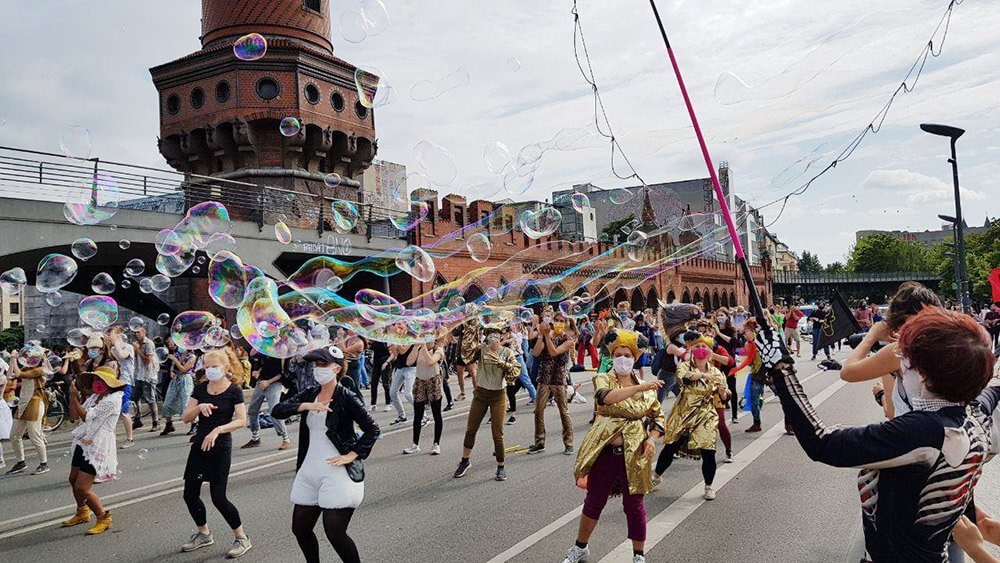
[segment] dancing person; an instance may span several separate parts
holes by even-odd
[[[103,366],[81,375],[80,385],[92,389],[92,394],[81,404],[79,387],[75,384],[69,387],[69,404],[72,417],[82,422],[71,431],[72,440],[71,445],[72,456],[69,482],[76,505],[75,515],[61,523],[64,528],[90,522],[91,513],[97,516],[97,524],[88,530],[86,534],[95,535],[110,530],[112,526],[111,511],[106,511],[99,497],[92,489],[96,477],[108,478],[117,475],[117,459],[115,430],[121,411],[122,394],[126,383],[118,378],[112,367]]]
[[[968,505],[987,453],[993,423],[991,416],[1000,400],[1000,387],[989,386],[995,361],[987,334],[971,319],[963,314],[929,306],[912,317],[900,330],[897,346],[912,410],[881,423],[852,428],[828,427],[820,420],[804,392],[793,368],[779,362],[773,369],[774,387],[787,421],[793,426],[798,443],[812,460],[836,467],[860,467],[859,482],[866,549],[872,561],[949,561],[946,542]]]
[[[811,361],[815,361],[820,348],[819,343],[821,336],[829,314],[826,303],[819,303],[818,307],[808,315],[808,319],[812,321],[812,354]],[[831,359],[830,348],[828,344],[822,347],[827,359]]]
[[[4,397],[7,384],[9,380],[7,375],[11,366],[0,356],[0,442],[9,439],[11,430],[13,423],[13,417],[9,406]],[[0,446],[0,471],[6,467],[6,463],[3,457],[3,450]]]
[[[385,405],[383,410],[387,412],[392,408],[390,397],[390,384],[392,375],[387,363],[390,356],[389,347],[385,342],[374,340],[370,346],[372,353],[373,370],[372,370],[370,387],[371,395],[370,407],[373,412],[377,409],[379,385],[382,386]]]
[[[651,467],[655,449],[654,442],[664,435],[664,415],[654,392],[665,383],[659,380],[644,382],[633,366],[646,344],[640,334],[619,329],[606,334],[612,354],[612,371],[598,373],[593,377],[595,402],[599,405],[601,415],[590,429],[581,444],[574,469],[574,477],[587,490],[575,544],[569,549],[564,563],[577,563],[589,556],[589,539],[597,525],[601,513],[611,495],[621,494],[627,525],[627,536],[633,543],[633,563],[645,563],[644,546],[646,535],[646,514],[642,496],[653,490]]]
[[[726,450],[726,456],[723,463],[733,463],[732,456],[732,440],[730,431],[726,423],[725,414],[726,402],[723,401],[722,396],[717,394],[714,398],[714,403],[719,419],[718,429],[720,437]],[[712,365],[725,375],[735,363],[724,346],[716,342],[709,359]],[[685,336],[685,342],[694,341],[701,336],[711,339],[717,332],[714,326],[707,320],[701,320],[696,326],[697,332],[692,332]],[[733,386],[729,384],[729,379],[727,375],[727,396]]]
[[[526,334],[522,323],[515,319],[511,325],[511,329],[502,340],[503,345],[508,346],[514,351],[515,356],[521,367],[521,371],[517,380],[511,385],[507,386],[507,398],[508,404],[507,411],[510,415],[505,424],[512,425],[516,423],[516,394],[522,388],[527,389],[529,396],[528,406],[533,406],[537,395],[537,391],[530,378],[525,356],[527,350],[526,339]]]
[[[797,357],[801,357],[801,336],[799,331],[798,324],[804,315],[796,304],[788,308],[788,312],[785,316],[784,327],[784,336],[786,345],[791,353],[794,349],[794,352]],[[794,342],[794,348],[792,345]]]
[[[403,403],[400,397],[400,393],[408,403],[413,404],[413,396],[412,392],[416,375],[416,356],[410,356],[416,345],[410,344],[405,346],[401,345],[390,345],[390,359],[393,369],[392,380],[390,386],[390,399],[397,415],[396,419],[390,423],[390,426],[406,423],[407,418]],[[399,335],[406,335],[406,326],[399,322],[394,328],[395,332]]]
[[[703,497],[707,500],[714,500],[717,496],[712,486],[716,472],[715,452],[717,445],[717,433],[719,426],[719,415],[715,402],[717,396],[724,401],[729,395],[724,375],[710,362],[715,345],[711,338],[700,335],[686,343],[689,358],[678,365],[677,378],[681,386],[681,393],[666,420],[666,431],[663,438],[664,444],[656,463],[654,480],[657,484],[666,470],[673,462],[674,454],[681,452],[696,459],[700,457],[702,461],[702,473],[705,484]]]
[[[568,411],[566,389],[568,378],[569,353],[574,347],[577,335],[575,324],[571,318],[568,323],[561,313],[556,313],[550,322],[544,322],[539,325],[539,336],[534,352],[539,365],[538,374],[538,388],[534,412],[535,429],[533,445],[529,447],[528,454],[536,454],[544,451],[546,435],[544,416],[549,397],[553,398],[561,420],[564,449],[563,454],[568,455],[574,454],[572,421]]]
[[[352,563],[361,562],[357,546],[348,534],[347,529],[354,512],[361,503],[364,495],[364,469],[362,460],[368,457],[381,432],[357,395],[340,383],[347,378],[343,352],[334,345],[309,352],[306,357],[315,362],[314,376],[319,386],[302,391],[272,408],[272,417],[283,419],[302,413],[300,427],[295,479],[289,496],[293,504],[292,531],[307,563],[319,563],[319,544],[313,529],[321,516],[326,536],[343,562]],[[355,424],[362,430],[359,436],[355,431]]]
[[[727,355],[735,362],[739,340],[738,332],[733,325],[731,315],[730,317],[724,309],[720,309],[715,316],[714,330],[712,334],[717,344],[721,345],[725,350]],[[728,404],[731,411],[731,423],[734,425],[738,424],[739,398],[737,390],[737,379],[735,374],[730,374],[728,368],[721,371],[726,375],[727,384],[730,396]]]
[[[497,464],[495,479],[500,482],[506,480],[503,429],[503,418],[505,406],[505,387],[519,376],[520,366],[512,350],[502,345],[500,331],[495,328],[489,328],[485,331],[486,341],[477,357],[482,360],[482,368],[477,379],[469,412],[463,446],[463,455],[453,477],[458,478],[464,477],[471,465],[470,458],[475,442],[476,436],[487,410],[490,414],[491,431],[494,444],[494,454]],[[540,396],[538,403],[544,401]]]
[[[259,374],[251,398],[247,413],[251,435],[251,439],[240,447],[244,449],[259,447],[262,443],[260,433],[260,411],[265,400],[272,411],[279,402],[284,388],[282,381],[284,374],[284,363],[282,359],[261,354]],[[287,433],[284,421],[275,419],[272,423],[276,433],[281,440],[278,450],[285,450],[291,448],[291,441]]]
[[[27,434],[39,458],[39,466],[30,474],[39,475],[48,472],[46,439],[42,431],[42,425],[46,409],[45,376],[54,372],[47,358],[43,357],[41,364],[26,369],[21,366],[21,352],[15,351],[11,354],[10,371],[11,379],[20,380],[19,402],[14,414],[10,437],[16,462],[6,474],[10,475],[24,472],[27,468],[23,443],[23,434]]]
[[[105,357],[117,362],[117,368],[118,378],[126,383],[122,393],[121,420],[126,432],[126,439],[119,447],[126,449],[134,446],[133,423],[130,413],[132,392],[135,385],[136,362],[135,357],[135,351],[132,345],[125,340],[124,327],[115,324],[106,330],[106,339],[107,353]]]
[[[145,324],[141,324],[132,329],[135,339],[133,345],[136,362],[135,385],[136,411],[133,415],[132,429],[142,428],[143,424],[139,410],[140,403],[149,404],[152,426],[148,432],[156,432],[160,430],[158,405],[156,386],[159,375],[160,363],[156,356],[155,344],[148,336]]]
[[[750,367],[749,381],[749,392],[745,397],[746,402],[750,409],[753,422],[746,432],[753,433],[762,431],[760,411],[766,375],[761,368],[761,361],[756,346],[755,340],[759,327],[756,319],[750,318],[744,322],[740,331],[747,343],[744,347],[743,362],[729,371],[729,375],[735,377],[744,367]]]
[[[192,351],[179,349],[172,338],[167,338],[167,344],[168,352],[167,361],[169,365],[168,370],[170,379],[163,403],[163,414],[165,421],[164,427],[160,435],[165,436],[174,432],[173,417],[182,415],[193,390],[194,385],[193,374],[197,359],[196,354]]]
[[[425,409],[429,403],[434,421],[434,439],[430,455],[441,455],[440,442],[443,426],[443,420],[441,412],[442,390],[443,380],[441,372],[441,363],[444,358],[444,342],[447,335],[441,335],[429,346],[422,344],[418,345],[411,353],[415,355],[416,373],[413,390],[414,408],[413,437],[412,445],[403,450],[403,454],[412,454],[420,452],[419,443]]]
[[[477,387],[477,364],[481,347],[481,329],[478,322],[472,321],[459,325],[454,333],[454,337],[457,343],[456,355],[454,359],[454,364],[459,384],[460,392],[456,400],[461,401],[466,399],[464,377],[467,372],[472,382],[473,392]]]
[[[680,388],[676,380],[677,360],[682,359],[686,351],[684,344],[680,337],[685,330],[688,322],[701,317],[701,311],[695,305],[687,304],[669,304],[662,307],[660,311],[662,335],[666,346],[658,353],[658,359],[653,362],[657,366],[656,375],[658,380],[664,381],[664,385],[657,389],[657,398],[661,403],[666,399],[668,392],[673,392],[676,397],[680,394]]]
[[[200,497],[201,486],[205,481],[209,482],[212,503],[222,515],[233,532],[234,542],[227,554],[229,558],[239,558],[253,547],[245,532],[237,508],[226,498],[232,455],[232,432],[247,426],[247,413],[243,394],[233,367],[224,351],[214,350],[203,355],[203,365],[206,381],[195,386],[182,417],[183,422],[198,421],[195,439],[190,449],[184,473],[184,486],[183,497],[197,530],[181,548],[186,553],[214,544],[214,538],[207,524],[206,508]]]
[[[579,325],[581,335],[578,340],[576,349],[577,351],[576,363],[580,365],[585,365],[585,357],[589,355],[591,362],[591,367],[596,370],[599,366],[599,359],[596,348],[594,344],[595,328],[594,320],[597,316],[591,315],[591,317],[583,319]]]

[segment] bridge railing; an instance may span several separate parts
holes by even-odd
[[[837,273],[815,272],[783,271],[774,271],[773,276],[773,284],[809,284],[868,283],[885,282],[922,281],[941,280],[940,276],[933,272],[849,272]]]
[[[0,146],[0,197],[41,201],[63,202],[90,194],[95,178],[100,186],[109,188],[106,197],[117,202],[120,208],[141,210],[182,215],[193,205],[203,201],[218,201],[224,204],[233,218],[257,222],[260,228],[282,221],[291,227],[315,229],[319,238],[326,233],[339,233],[330,205],[336,201],[349,201],[358,212],[358,222],[347,232],[381,238],[406,238],[409,233],[397,229],[390,220],[407,212],[373,204],[233,180],[95,159],[84,160],[69,158],[64,155]]]

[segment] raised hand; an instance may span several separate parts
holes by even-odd
[[[216,405],[209,403],[198,403],[198,409],[201,416],[207,417],[211,416],[212,412],[218,408]]]

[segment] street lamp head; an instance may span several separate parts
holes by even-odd
[[[920,128],[924,131],[934,135],[949,137],[953,140],[957,139],[964,134],[965,130],[950,126],[938,124],[929,124],[925,123],[920,125]]]
[[[942,220],[946,222],[952,223],[956,223],[957,219],[954,217],[946,215],[940,214],[937,216]]]

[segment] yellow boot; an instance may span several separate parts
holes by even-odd
[[[69,527],[84,523],[89,523],[91,515],[90,509],[86,505],[81,507],[77,507],[77,510],[74,516],[62,522],[62,527]]]
[[[111,529],[112,525],[112,521],[110,511],[106,511],[103,516],[98,517],[96,525],[87,531],[87,535],[93,535],[100,534]]]

